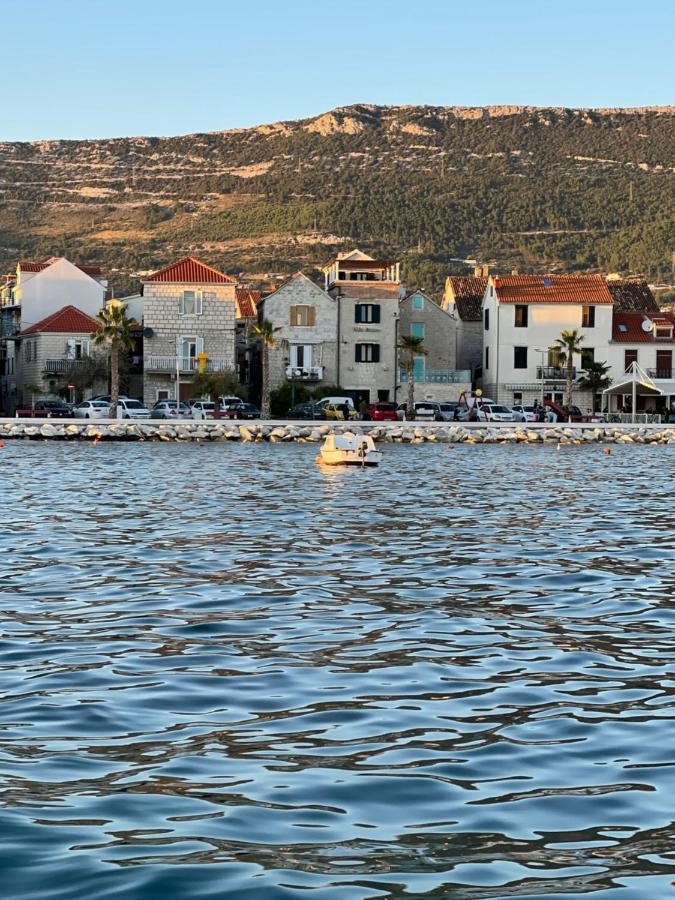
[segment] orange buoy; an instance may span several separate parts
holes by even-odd
[[[4,442],[1,438],[0,441],[0,449],[4,448]]]
[[[603,449],[603,454],[606,455],[610,455],[611,453],[611,448],[607,447]]]

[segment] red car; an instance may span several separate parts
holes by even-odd
[[[381,402],[368,405],[365,418],[374,421],[391,421],[396,422],[398,421],[396,404],[391,403]]]
[[[560,405],[556,402],[551,400],[544,400],[545,407],[553,410],[557,417],[558,422],[586,422],[590,421],[590,417],[583,414],[577,406],[571,404],[569,407]]]

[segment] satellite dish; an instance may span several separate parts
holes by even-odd
[[[641,324],[641,327],[644,332],[651,332],[654,326],[652,321],[648,319],[644,319]]]
[[[149,327],[147,327],[143,329],[143,336],[146,338],[152,338],[154,334],[154,330]]]

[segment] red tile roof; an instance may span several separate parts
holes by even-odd
[[[546,275],[542,276],[526,275],[513,275],[509,276],[494,276],[493,280],[499,302],[524,303],[545,303],[549,302],[587,304],[613,304],[612,296],[603,277],[599,275]]]
[[[68,304],[49,316],[23,330],[20,334],[25,335],[35,333],[89,334],[98,329],[99,325],[98,321],[75,307]]]
[[[642,328],[643,321],[651,321],[655,326],[662,327],[670,325],[675,326],[675,313],[660,312],[658,316],[647,315],[640,312],[622,312],[615,309],[613,317],[612,339],[617,342],[630,343],[651,343],[658,344],[663,341],[669,342],[667,338],[656,338],[654,330],[647,331]]]
[[[459,317],[464,321],[480,321],[482,317],[482,300],[488,281],[488,277],[464,276],[449,276],[447,280],[451,287],[451,291]]]
[[[42,263],[38,263],[27,261],[19,261],[19,267],[22,271],[27,272],[36,273],[44,270],[56,262],[56,258]],[[101,268],[97,265],[80,265],[75,263],[74,265],[86,274],[93,276],[101,276]]]
[[[237,288],[235,296],[236,302],[236,316],[238,319],[243,318],[257,318],[257,306],[261,298],[261,291],[241,288]]]
[[[206,265],[195,258],[188,257],[179,260],[143,279],[144,282],[183,283],[236,283],[236,279],[213,268]]]

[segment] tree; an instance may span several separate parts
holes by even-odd
[[[612,383],[612,379],[607,374],[611,367],[606,363],[590,361],[585,364],[585,374],[579,381],[579,387],[583,390],[591,391],[592,395],[592,403],[593,411],[596,411],[596,395],[607,388]]]
[[[582,349],[581,344],[584,339],[577,329],[571,330],[563,330],[560,337],[556,342],[553,348],[557,353],[559,363],[567,368],[566,381],[565,403],[567,406],[571,405],[574,378],[573,357],[575,353],[581,353]]]
[[[97,382],[107,383],[108,369],[104,358],[98,356],[85,356],[77,360],[71,360],[66,370],[63,374],[64,386],[61,392],[65,398],[69,400],[69,393],[67,385],[73,385],[75,397],[78,401],[83,399],[84,391],[88,388],[94,389]]]
[[[408,395],[407,399],[406,418],[412,422],[415,418],[414,395],[414,362],[416,356],[426,356],[428,352],[424,346],[422,337],[402,336],[397,347],[404,355],[407,377]]]
[[[117,407],[119,392],[119,355],[121,349],[128,350],[132,349],[134,345],[132,330],[139,327],[138,323],[132,318],[126,317],[127,306],[118,300],[110,300],[95,318],[100,323],[97,330],[90,335],[94,345],[100,347],[110,344],[111,401],[110,406],[110,414],[112,418],[117,418]]]
[[[271,322],[266,319],[252,326],[252,333],[254,337],[258,338],[262,345],[262,387],[261,414],[263,419],[269,418],[271,414],[271,393],[269,379],[269,351],[278,347],[287,345],[287,340],[275,337],[276,333],[280,331],[279,327],[275,328]]]
[[[199,372],[194,375],[192,385],[194,393],[199,396],[209,396],[214,403],[218,403],[218,397],[223,396],[237,396],[243,398],[244,390],[235,374],[231,372]]]

